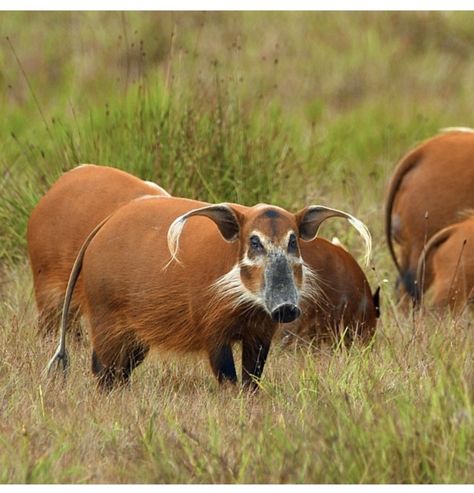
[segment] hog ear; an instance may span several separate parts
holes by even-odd
[[[369,231],[363,222],[346,212],[318,205],[313,205],[305,208],[300,211],[295,215],[298,225],[300,238],[307,241],[314,239],[318,232],[320,225],[327,219],[334,217],[341,217],[347,219],[352,226],[357,230],[364,240],[366,246],[365,261],[368,265],[372,247],[371,236]]]
[[[194,216],[201,216],[209,218],[215,223],[224,239],[230,242],[236,241],[239,237],[240,229],[240,214],[235,211],[229,204],[222,203],[193,210],[176,218],[170,226],[167,235],[168,246],[172,259],[177,260],[177,254],[179,247],[179,240],[185,224],[188,219]]]

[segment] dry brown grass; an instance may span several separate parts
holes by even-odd
[[[417,321],[404,320],[398,325],[388,306],[373,347],[335,351],[272,347],[259,394],[250,396],[235,386],[219,387],[205,361],[197,357],[175,360],[154,354],[133,374],[131,386],[105,394],[97,390],[90,369],[90,350],[87,339],[70,343],[72,366],[67,379],[46,380],[40,375],[55,346],[55,341],[37,337],[28,266],[24,265],[20,270],[10,273],[8,286],[3,289],[0,336],[2,351],[0,373],[1,425],[0,479],[4,482],[157,482],[161,483],[188,482],[468,482],[474,473],[472,406],[474,370],[471,357],[474,341],[471,324],[466,320],[437,322],[430,314]]]

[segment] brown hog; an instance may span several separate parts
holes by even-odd
[[[253,207],[230,204],[213,205],[188,199],[147,197],[135,200],[119,209],[89,236],[81,249],[72,272],[65,303],[60,344],[48,367],[62,363],[66,369],[65,329],[68,304],[77,277],[82,270],[83,287],[81,303],[89,326],[93,350],[92,369],[101,385],[108,388],[116,382],[127,382],[132,371],[144,358],[151,347],[178,353],[202,352],[207,355],[212,370],[220,382],[237,380],[231,346],[236,341],[242,341],[242,382],[253,387],[262,373],[273,335],[279,323],[290,323],[307,310],[318,296],[314,288],[314,274],[301,257],[301,244],[314,238],[321,223],[332,216],[347,218],[363,236],[370,253],[370,233],[360,221],[344,212],[319,206],[310,206],[294,215],[278,207],[261,204]]]
[[[35,297],[38,311],[38,326],[44,334],[59,326],[59,319],[69,277],[74,261],[85,239],[95,226],[117,208],[135,198],[146,194],[168,196],[167,192],[154,183],[144,181],[127,173],[114,168],[89,164],[79,166],[61,176],[41,199],[31,214],[28,224],[27,236],[28,250],[33,276]],[[72,312],[78,312],[78,305],[73,301]]]
[[[454,314],[459,314],[469,305],[474,302],[474,216],[463,221],[443,229],[434,235],[427,244],[420,258],[417,271],[417,280],[423,294],[423,300],[436,308],[442,308],[449,307]]]
[[[386,237],[390,253],[399,273],[397,284],[400,296],[405,299],[407,294],[416,302],[416,272],[419,258],[424,246],[431,237],[443,228],[460,221],[460,213],[474,207],[474,129],[446,129],[446,133],[441,134],[427,140],[406,155],[398,164],[389,185],[386,203],[385,221]],[[399,259],[395,253],[394,242],[399,245]]]
[[[283,342],[309,342],[318,346],[321,342],[331,343],[336,341],[344,334],[344,342],[349,343],[356,339],[367,342],[372,338],[376,327],[377,319],[380,315],[379,289],[372,295],[366,276],[355,259],[342,247],[320,238],[316,238],[311,241],[301,243],[301,254],[305,262],[315,274],[315,278],[319,291],[318,297],[313,306],[296,321],[288,325],[283,332]]]

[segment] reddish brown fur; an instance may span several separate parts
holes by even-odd
[[[127,360],[137,347],[142,347],[145,354],[149,347],[181,353],[202,351],[208,353],[210,360],[223,347],[239,339],[243,340],[243,352],[259,341],[269,344],[277,325],[262,308],[246,303],[234,308],[230,298],[222,297],[211,289],[212,284],[232,269],[240,258],[241,241],[229,242],[224,240],[213,222],[207,218],[193,217],[186,223],[178,252],[180,263],[171,261],[166,238],[170,224],[176,217],[189,211],[209,204],[184,199],[165,198],[134,201],[118,210],[93,239],[84,256],[82,275],[84,282],[84,308],[90,329],[96,369],[116,372],[127,367]],[[242,221],[242,235],[248,234],[247,224],[253,220],[255,211],[241,206],[234,206]],[[297,230],[296,217],[283,210],[285,223]],[[260,228],[268,233],[264,224]]]
[[[344,249],[331,243],[324,239],[316,238],[311,241],[300,243],[303,258],[305,262],[317,275],[313,282],[316,288],[322,290],[317,302],[311,305],[301,318],[289,325],[283,332],[285,343],[292,340],[316,343],[327,342],[331,343],[338,339],[344,331],[346,343],[356,338],[368,343],[374,333],[378,316],[378,306],[376,307],[366,276],[354,258]]]
[[[236,205],[211,205],[187,199],[151,197],[130,202],[116,211],[81,250],[73,279],[78,275],[82,265],[83,290],[78,293],[90,329],[93,348],[93,371],[107,387],[118,379],[127,380],[134,367],[141,362],[151,346],[180,353],[202,351],[207,353],[212,369],[219,380],[237,380],[230,346],[234,340],[242,340],[242,381],[247,384],[260,376],[280,315],[290,321],[299,315],[298,303],[303,310],[308,310],[316,298],[303,272],[297,237],[314,238],[321,222],[335,215],[358,221],[344,213],[319,206],[311,206],[294,215],[275,207],[260,205],[252,208]],[[240,267],[251,267],[246,273],[250,285],[257,284],[255,293],[245,289],[240,276]],[[61,361],[65,364],[65,347],[62,342],[49,366]],[[254,278],[265,275],[264,291],[260,289]],[[358,224],[359,231],[368,240],[368,233]],[[184,214],[188,219],[181,235]],[[257,233],[262,240],[254,245]]]
[[[77,254],[86,237],[98,223],[123,204],[144,194],[160,195],[167,193],[129,174],[114,168],[94,165],[86,165],[74,169],[61,176],[39,202],[30,216],[27,235],[29,255],[33,276],[35,295],[39,316],[39,327],[44,331],[57,328],[59,315],[71,269]],[[78,310],[78,305],[74,302],[72,310]],[[80,283],[77,289],[81,289]]]
[[[429,302],[433,307],[440,308],[448,307],[456,313],[460,313],[467,305],[473,301],[472,296],[474,288],[474,216],[461,222],[443,229],[431,238],[420,258],[417,275],[419,285],[423,287],[424,300]]]
[[[429,139],[408,153],[399,163],[390,182],[386,203],[386,236],[390,252],[405,285],[401,294],[408,292],[415,297],[414,281],[419,257],[426,243],[436,232],[449,225],[458,222],[461,214],[465,209],[474,208],[474,132],[451,131]],[[393,242],[399,243],[399,260],[395,254]]]

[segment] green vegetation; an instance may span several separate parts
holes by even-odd
[[[474,382],[472,322],[427,315],[408,319],[396,309],[392,286],[395,275],[384,240],[382,211],[385,186],[396,161],[412,146],[447,126],[473,126],[472,82],[474,78],[473,13],[0,13],[0,262],[0,482],[471,482],[474,472],[473,408]],[[315,202],[347,210],[366,222],[373,234],[374,254],[367,274],[372,286],[382,285],[383,315],[372,347],[347,350],[272,349],[259,395],[249,396],[233,388],[219,389],[204,361],[150,358],[134,374],[130,388],[103,396],[96,391],[90,371],[88,340],[72,343],[72,368],[67,384],[42,380],[41,372],[55,348],[55,341],[40,339],[35,329],[35,310],[25,240],[27,217],[38,200],[62,172],[84,162],[113,165],[147,179],[155,180],[173,194],[212,201],[269,202],[294,210]],[[356,256],[363,252],[359,237],[343,221],[335,221],[321,230],[324,237],[336,234]]]

